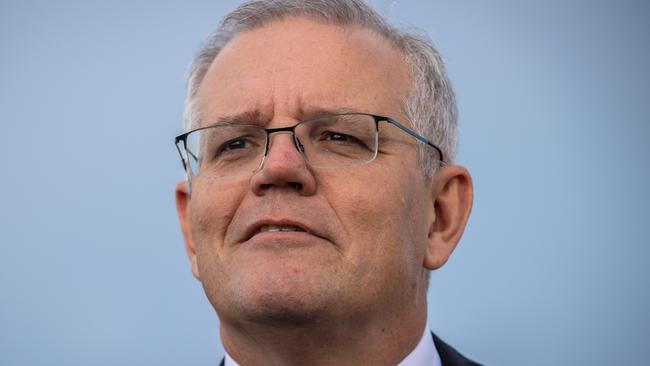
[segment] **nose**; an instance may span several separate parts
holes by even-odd
[[[271,188],[291,189],[296,191],[302,195],[309,196],[314,194],[316,190],[316,181],[302,154],[298,151],[294,142],[292,133],[288,131],[269,134],[268,151],[260,169],[255,173],[251,179],[251,188],[256,195],[265,195]]]

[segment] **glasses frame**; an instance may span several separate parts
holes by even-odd
[[[383,116],[366,113],[349,112],[351,113],[343,113],[333,114],[325,117],[330,117],[352,115],[360,115],[372,117],[374,119],[376,131],[376,136],[378,136],[380,122],[385,122],[394,126],[423,143],[435,149],[439,157],[439,161],[444,163],[444,158],[442,150],[435,144],[410,128],[390,117]],[[175,145],[178,151],[182,161],[184,169],[189,179],[192,175],[189,166],[189,155],[193,156],[197,161],[197,157],[187,148],[187,136],[192,133],[201,130],[213,128],[224,124],[216,123],[208,126],[193,129],[175,137]],[[296,148],[309,165],[303,150],[300,146],[295,134],[295,128],[304,123],[320,119],[320,117],[299,122],[292,126],[276,128],[261,128],[265,133],[265,145],[264,152],[260,166],[264,161],[268,153],[270,144],[270,135],[279,132],[290,132],[292,135],[292,140]],[[379,148],[378,140],[375,149],[375,155],[367,163],[374,161],[377,155]],[[182,141],[183,147],[179,146]],[[185,156],[182,151],[186,152]]]

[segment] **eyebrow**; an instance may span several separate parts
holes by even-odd
[[[214,124],[226,125],[231,124],[256,125],[265,126],[271,122],[271,118],[267,115],[266,116],[259,110],[251,110],[236,114],[219,117]],[[299,108],[297,121],[302,121],[349,113],[354,113],[359,111],[346,107],[336,108],[332,109],[316,107],[307,107],[305,108]]]
[[[229,124],[264,125],[270,122],[269,118],[264,116],[260,110],[250,110],[238,114],[219,117],[214,124]]]
[[[309,107],[305,108],[300,108],[300,120],[307,120],[314,119],[336,115],[350,113],[359,112],[359,111],[346,107],[341,107],[333,109],[322,108],[316,107]]]

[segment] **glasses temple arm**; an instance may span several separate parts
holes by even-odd
[[[183,148],[188,156],[191,156],[194,160],[198,162],[199,161],[198,157],[194,154],[186,147],[186,143],[184,139],[181,138],[185,136],[180,136],[176,138],[175,143],[177,149],[180,155],[185,169],[189,168],[189,157],[187,163],[183,154],[182,153],[180,145],[179,147],[179,142],[183,141]],[[188,166],[184,166],[187,164]]]
[[[394,125],[418,140],[434,148],[437,152],[440,158],[440,162],[444,162],[444,157],[442,151],[439,147],[429,140],[423,137],[408,127],[405,126],[399,122],[389,117],[386,117],[386,121]]]

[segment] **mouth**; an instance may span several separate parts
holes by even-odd
[[[318,237],[322,237],[312,229],[306,225],[295,221],[285,220],[263,220],[265,221],[260,221],[252,225],[247,229],[242,241],[248,241],[258,234],[273,233],[306,233]]]
[[[270,224],[268,225],[264,225],[260,226],[256,233],[275,232],[306,232],[306,230],[300,227],[292,225],[274,225]]]

